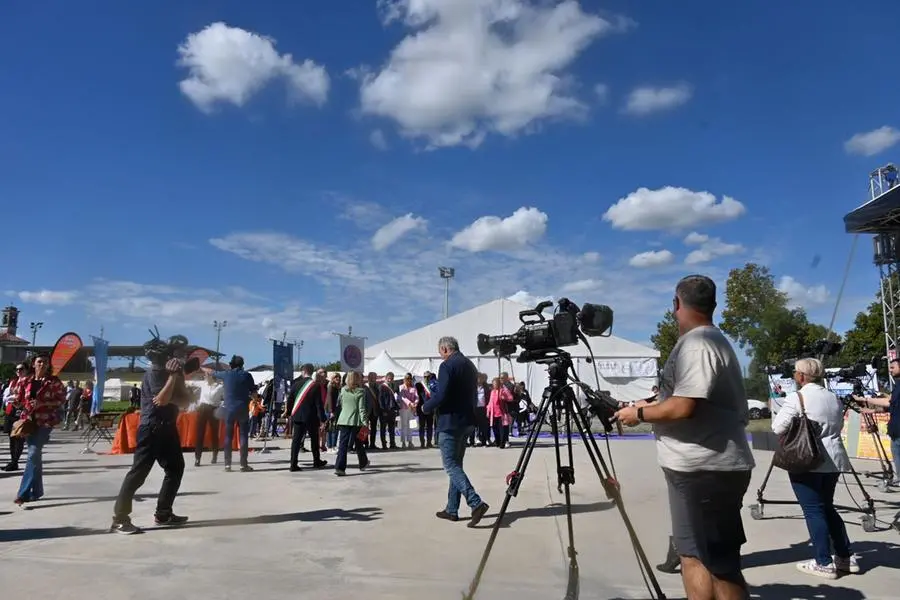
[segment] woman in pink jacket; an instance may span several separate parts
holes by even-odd
[[[500,378],[495,378],[492,383],[492,388],[487,408],[487,415],[494,434],[495,445],[500,448],[505,448],[508,444],[511,421],[512,421],[508,404],[515,401],[512,393],[507,387],[502,385]]]

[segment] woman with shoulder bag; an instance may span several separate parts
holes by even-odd
[[[787,395],[782,406],[772,421],[773,432],[780,436],[796,431],[812,431],[817,439],[817,449],[819,455],[813,463],[819,463],[814,468],[798,471],[789,470],[789,479],[805,518],[815,554],[814,559],[796,564],[801,572],[827,579],[836,579],[840,573],[858,573],[860,569],[856,558],[851,551],[849,538],[843,521],[834,506],[834,494],[841,473],[852,470],[841,436],[844,420],[843,406],[834,394],[820,385],[825,372],[820,360],[805,357],[795,363],[794,378],[799,392]],[[787,448],[791,442],[783,436],[782,441]]]
[[[21,506],[28,502],[39,500],[44,495],[42,453],[44,445],[49,441],[51,430],[60,422],[59,409],[66,399],[65,387],[59,379],[52,374],[49,355],[40,353],[32,360],[32,375],[20,381],[18,388],[18,402],[23,407],[20,419],[16,424],[27,445],[27,457],[22,479],[15,503]]]
[[[4,431],[9,439],[10,461],[3,467],[2,471],[11,472],[19,470],[19,461],[23,452],[25,444],[24,438],[11,436],[14,424],[20,418],[22,409],[18,401],[18,389],[20,382],[26,381],[29,374],[29,366],[24,363],[16,364],[16,377],[9,382],[3,393]]]

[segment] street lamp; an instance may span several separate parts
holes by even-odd
[[[32,333],[32,347],[36,346],[36,339],[37,331],[45,324],[42,322],[30,322],[30,329]]]
[[[304,340],[300,340],[297,344],[296,346],[297,352],[297,368],[299,369],[301,354],[304,344]]]
[[[455,275],[455,269],[450,267],[438,267],[440,276],[445,282],[444,320],[449,317],[449,293],[450,281]]]
[[[227,325],[227,321],[218,321],[214,320],[213,325],[216,330],[217,335],[216,342],[216,370],[219,371],[220,346],[220,342],[221,332]]]

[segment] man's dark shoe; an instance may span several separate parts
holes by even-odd
[[[172,514],[164,517],[156,516],[155,521],[156,525],[161,526],[178,526],[183,525],[189,521],[188,517]]]
[[[254,470],[251,466],[247,465],[243,465],[240,467],[240,471],[243,472],[253,472]]]
[[[314,463],[314,468],[319,469],[325,468],[328,464],[327,461],[321,460],[319,461]]]
[[[16,463],[11,462],[4,466],[2,470],[5,472],[12,472],[18,470],[18,464]]]
[[[657,570],[663,573],[670,574],[677,574],[680,570],[680,558],[678,554],[672,536],[669,539],[669,545],[665,562],[661,563],[656,566]]]
[[[436,513],[435,516],[440,519],[449,521],[453,522],[457,522],[459,519],[458,515],[451,514],[444,510],[443,510]]]
[[[467,525],[470,528],[475,528],[485,515],[489,509],[489,505],[483,501],[479,506],[473,509],[470,521]]]
[[[302,468],[296,465],[291,465],[289,469],[291,473],[292,472],[298,472],[302,471]]]
[[[135,526],[129,519],[120,522],[115,520],[111,524],[109,531],[112,533],[117,533],[125,535],[130,535],[142,533],[141,529]]]

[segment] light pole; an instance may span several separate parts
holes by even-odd
[[[304,345],[304,340],[298,340],[300,341],[296,344],[297,354],[297,363],[296,368],[299,370],[301,353]]]
[[[214,320],[213,325],[216,330],[217,335],[216,342],[216,371],[220,370],[219,369],[220,352],[220,342],[221,332],[227,325],[227,321],[218,321]]]
[[[32,347],[36,346],[36,336],[39,329],[43,326],[44,322],[30,322],[30,329],[32,333]]]
[[[438,268],[440,276],[445,282],[444,320],[449,317],[449,293],[450,281],[455,275],[455,268],[441,266]]]

